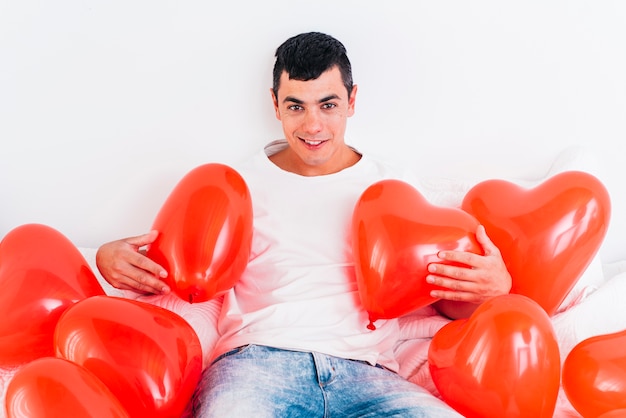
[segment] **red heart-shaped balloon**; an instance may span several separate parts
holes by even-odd
[[[58,231],[48,226],[39,224],[25,224],[10,231],[0,243],[0,324],[0,366],[12,366],[22,364],[40,357],[53,355],[53,338],[54,328],[61,314],[69,307],[78,301],[90,296],[106,294],[85,259],[71,241]]]
[[[626,416],[626,409],[615,409],[602,414],[602,415],[597,416],[597,418],[625,418]]]
[[[577,344],[570,352],[564,361],[562,378],[564,391],[573,407],[584,417],[597,417],[618,409],[626,410],[626,353],[624,349],[626,345],[626,330],[619,332],[591,337]]]
[[[57,324],[54,339],[57,356],[64,358],[84,367],[98,377],[120,401],[131,416],[178,417],[184,412],[199,380],[202,368],[202,352],[199,339],[192,327],[181,317],[173,312],[144,302],[108,296],[95,296],[77,303],[64,313]]]
[[[7,387],[6,398],[6,409],[8,418],[37,418],[73,417],[96,418],[127,418],[129,415],[119,401],[97,377],[83,367],[64,359],[53,357],[45,357],[33,361],[21,367],[12,378]]]
[[[443,399],[466,418],[479,418],[552,417],[556,404],[560,382],[560,358],[559,349],[550,319],[546,313],[536,302],[522,295],[509,294],[492,298],[482,303],[469,318],[454,321],[441,328],[432,339],[428,354],[429,366],[433,380]]]
[[[608,191],[597,178],[585,172],[567,171],[555,175],[536,187],[528,189],[503,180],[488,180],[474,186],[466,195],[461,208],[471,214],[483,224],[490,238],[499,249],[512,279],[511,293],[526,295],[540,304],[552,316],[574,286],[597,252],[608,229],[611,207]]]
[[[168,272],[167,283],[179,297],[191,303],[206,301],[233,287],[247,265],[251,249],[252,229],[252,203],[248,188],[243,178],[233,169],[223,164],[211,163],[197,167],[189,172],[175,187],[160,210],[152,227],[160,232],[158,238],[147,248],[147,256],[165,268]]]
[[[354,209],[352,223],[353,249],[358,287],[362,304],[369,314],[370,323],[368,327],[374,329],[373,321],[398,317],[434,302],[436,299],[430,296],[430,291],[439,287],[427,283],[425,278],[428,274],[427,267],[431,262],[448,263],[438,258],[437,253],[442,250],[455,250],[482,253],[474,235],[479,222],[460,209],[439,207],[430,204],[414,187],[400,180],[387,179],[373,184],[362,193]]]

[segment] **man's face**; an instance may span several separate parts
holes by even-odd
[[[282,123],[284,134],[290,148],[290,164],[298,167],[297,172],[318,175],[331,173],[345,167],[339,167],[342,163],[346,147],[344,137],[348,118],[354,114],[356,91],[355,85],[349,99],[338,68],[334,67],[316,79],[307,81],[291,80],[285,71],[281,76],[277,97],[272,93],[276,116]]]

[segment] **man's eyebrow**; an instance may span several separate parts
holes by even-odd
[[[305,103],[301,100],[291,96],[286,96],[283,101],[283,103],[287,103],[288,102],[297,104],[301,104]]]
[[[304,104],[304,101],[292,96],[286,96],[283,101],[283,103],[289,102],[291,103],[300,104]],[[339,95],[333,94],[318,100],[318,103],[324,103],[329,101],[334,100],[340,99]]]
[[[318,101],[318,103],[322,103],[327,102],[333,100],[337,100],[341,98],[338,95],[334,94],[331,95],[326,97],[325,97]]]

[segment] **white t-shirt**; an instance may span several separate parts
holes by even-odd
[[[226,293],[218,325],[221,336],[214,352],[216,356],[236,347],[248,344],[257,344],[299,351],[318,352],[340,357],[367,361],[372,364],[380,363],[394,370],[398,367],[390,352],[397,339],[398,329],[397,320],[376,320],[376,330],[368,330],[368,314],[361,305],[356,282],[351,244],[351,221],[354,208],[361,194],[373,183],[386,178],[403,178],[399,171],[364,156],[358,163],[335,174],[307,177],[282,170],[271,162],[267,157],[287,145],[283,140],[271,144],[244,165],[234,167],[244,178],[250,190],[253,205],[254,225],[251,256],[247,267],[238,283]]]

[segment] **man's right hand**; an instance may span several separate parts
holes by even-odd
[[[152,231],[146,234],[114,241],[101,245],[96,254],[96,264],[104,279],[114,287],[119,289],[132,290],[142,293],[162,294],[169,293],[171,289],[162,281],[168,276],[164,268],[147,257],[140,251],[143,247],[154,242],[158,235],[158,231]]]

